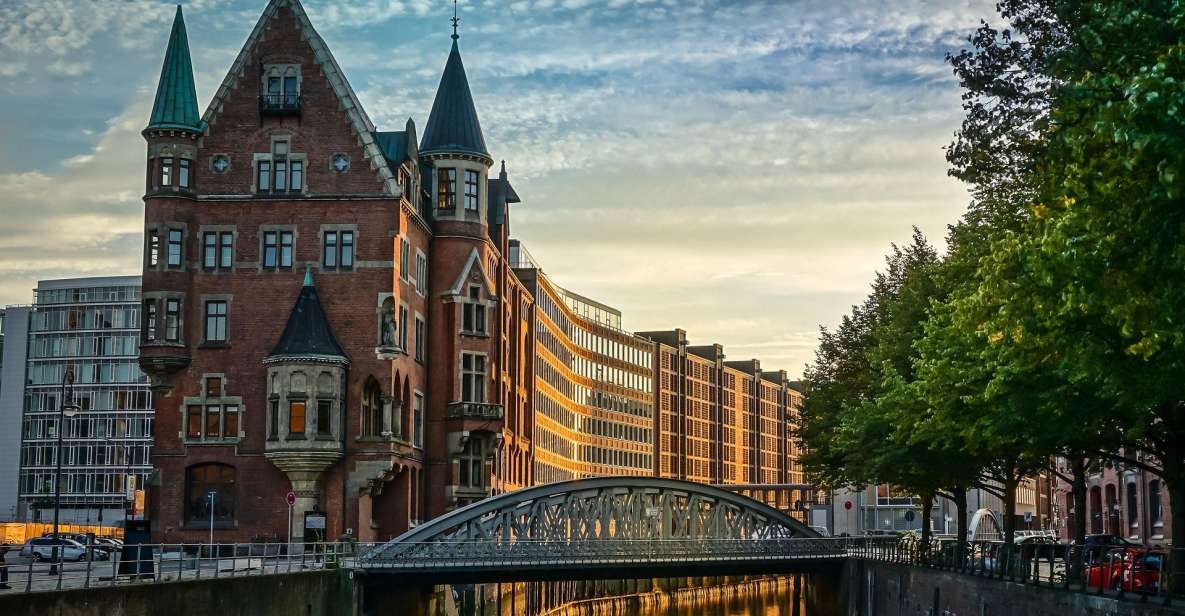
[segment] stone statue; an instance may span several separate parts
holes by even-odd
[[[396,326],[393,305],[384,305],[382,316],[381,333],[381,347],[396,347]]]

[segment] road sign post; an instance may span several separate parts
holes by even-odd
[[[292,548],[292,535],[293,511],[296,500],[296,496],[293,491],[289,491],[286,495],[286,502],[288,506],[288,536],[286,542],[288,546],[288,555],[291,556]]]
[[[207,497],[209,501],[210,520],[209,525],[209,542],[211,551],[211,555],[213,555],[214,549],[214,510],[217,491],[212,489],[207,492]]]

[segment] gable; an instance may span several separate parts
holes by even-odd
[[[259,52],[261,44],[281,25],[277,22],[282,15],[290,16],[299,32],[302,45],[314,64],[305,72],[306,78],[313,77],[323,79],[337,104],[337,110],[343,114],[361,160],[352,160],[351,169],[358,170],[368,168],[375,173],[384,193],[394,196],[400,195],[401,188],[394,173],[374,137],[374,125],[363,109],[356,95],[324,41],[313,27],[299,0],[269,0],[257,23],[241,49],[202,117],[209,135],[230,104],[254,102],[258,94],[258,84],[243,82],[249,77],[258,75],[262,59]],[[249,97],[251,101],[235,100]],[[218,147],[210,147],[212,153]]]
[[[492,295],[496,294],[496,287],[492,278],[486,271],[478,249],[473,247],[465,265],[451,287],[444,295],[459,296],[465,295],[466,286],[472,283],[475,276],[483,282],[487,293]]]

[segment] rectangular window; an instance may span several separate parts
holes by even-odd
[[[340,235],[341,243],[340,266],[345,269],[349,269],[353,267],[354,263],[354,235],[352,231],[342,231]]]
[[[157,304],[156,300],[151,299],[144,302],[145,316],[145,340],[150,341],[155,341],[157,337]]]
[[[177,229],[171,229],[168,231],[167,262],[168,267],[180,267],[182,263],[183,234],[181,230]]]
[[[178,159],[178,186],[181,188],[189,188],[190,184],[190,179],[189,175],[190,171],[190,160],[186,159]]]
[[[423,440],[424,412],[425,400],[423,395],[415,392],[413,400],[413,445],[417,447],[423,447]]]
[[[274,190],[282,192],[287,190],[288,187],[287,182],[287,160],[276,160],[274,163]]]
[[[223,408],[223,434],[224,438],[238,438],[239,434],[239,410],[237,405],[228,405]]]
[[[460,486],[479,488],[484,486],[484,469],[483,440],[472,437],[467,439],[460,459]]]
[[[465,170],[465,209],[468,211],[477,212],[479,208],[479,180],[480,176],[478,172],[470,170]]]
[[[173,158],[161,158],[160,167],[160,187],[167,187],[172,185],[173,165]]]
[[[166,299],[165,330],[165,340],[169,342],[178,342],[180,338],[180,301],[174,298]]]
[[[213,232],[207,232],[203,234],[203,267],[206,269],[214,269],[218,264],[218,257],[217,253],[218,241],[218,234]]]
[[[201,438],[202,420],[202,406],[187,406],[186,427],[186,437],[192,439],[197,439]]]
[[[269,425],[268,438],[273,440],[278,438],[279,410],[279,400],[269,400]]]
[[[258,175],[257,180],[257,190],[260,192],[269,192],[271,185],[271,161],[261,160],[257,162]]]
[[[416,258],[416,286],[417,292],[422,296],[427,294],[427,259],[425,255],[417,253]]]
[[[425,323],[423,319],[416,317],[415,322],[415,361],[424,362],[426,357],[426,332]]]
[[[475,285],[469,288],[467,300],[463,305],[463,329],[465,332],[482,334],[486,333],[486,306],[481,301],[480,287]]]
[[[337,267],[338,245],[337,239],[338,235],[336,231],[327,231],[324,233],[323,252],[323,258],[322,267],[329,269],[334,269]]]
[[[331,401],[327,400],[318,400],[317,405],[316,427],[318,436],[331,436]]]
[[[150,229],[147,235],[148,239],[147,254],[149,266],[154,267],[158,266],[159,262],[160,240],[159,231],[155,229]]]
[[[437,208],[451,210],[455,208],[456,183],[456,169],[452,168],[442,168],[438,170],[437,201]]]
[[[290,190],[294,192],[301,192],[303,189],[303,161],[290,161]]]
[[[485,386],[486,356],[473,353],[462,353],[462,402],[485,403]]]
[[[296,99],[298,95],[297,80],[296,76],[286,76],[283,83],[284,87],[285,102],[289,105],[295,104]]]
[[[406,282],[408,279],[410,266],[409,262],[410,256],[410,244],[406,239],[400,238],[400,279]]]
[[[216,398],[221,397],[222,391],[222,379],[219,377],[207,377],[205,381],[205,390],[207,398]]]
[[[408,334],[407,330],[408,324],[408,308],[401,305],[399,309],[399,319],[398,323],[399,333],[399,348],[405,352],[408,348]]]
[[[264,233],[263,260],[263,267],[268,268],[275,268],[277,265],[278,241],[278,234],[274,231],[268,231]]]
[[[220,234],[218,263],[218,267],[224,269],[231,269],[233,264],[233,245],[234,237],[232,232],[223,232]]]
[[[279,261],[280,267],[289,268],[293,266],[293,232],[289,231],[282,231],[279,235],[280,240]]]
[[[211,405],[206,407],[205,430],[205,439],[212,439],[221,438],[222,434],[221,425],[221,416],[220,407],[216,405]]]
[[[288,434],[289,438],[295,437],[303,437],[305,430],[305,417],[306,403],[303,401],[290,401]]]
[[[227,302],[220,300],[206,301],[205,340],[208,342],[225,342],[227,338],[226,336],[227,318]]]

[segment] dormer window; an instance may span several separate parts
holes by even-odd
[[[482,301],[480,285],[473,285],[469,287],[467,298],[463,305],[462,333],[481,335],[485,335],[487,330],[487,308]]]
[[[437,208],[443,210],[454,210],[456,198],[456,183],[457,177],[455,168],[442,168],[437,170]]]
[[[260,101],[260,115],[291,115],[300,113],[300,65],[264,65]]]

